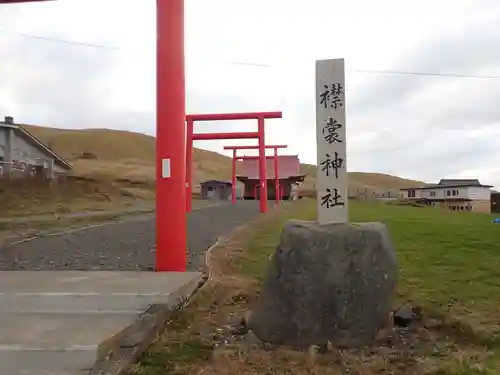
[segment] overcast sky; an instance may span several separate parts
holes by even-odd
[[[359,71],[394,71],[492,76],[500,76],[500,2],[496,0],[413,1],[385,0],[311,0],[305,1],[273,0],[186,0],[187,111],[191,113],[283,110],[284,119],[270,121],[267,127],[268,143],[288,143],[290,153],[298,153],[303,162],[315,163],[314,60],[324,58],[346,58],[348,153],[348,170],[386,173],[430,182],[446,177],[480,178],[481,182],[500,186],[500,79],[488,79],[368,73]],[[60,0],[55,2],[0,6],[0,116],[12,115],[18,122],[65,128],[110,128],[155,134],[155,0]],[[200,124],[197,131],[255,129],[255,122]],[[196,146],[221,152],[223,142],[205,141]],[[50,38],[110,47],[104,48],[59,43],[43,39]],[[235,62],[261,65],[242,65]]]

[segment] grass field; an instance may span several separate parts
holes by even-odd
[[[315,206],[312,201],[304,200],[285,207],[238,231],[210,255],[211,280],[186,309],[176,313],[165,332],[130,372],[135,375],[196,374],[242,375],[259,374],[371,375],[375,374],[420,375],[495,375],[500,373],[500,226],[491,223],[492,215],[390,205],[382,203],[353,202],[350,206],[351,220],[355,222],[380,221],[387,223],[397,250],[400,272],[395,307],[404,301],[423,308],[423,322],[407,332],[405,340],[391,347],[382,342],[373,347],[354,350],[330,350],[323,354],[309,351],[301,352],[263,346],[249,334],[240,339],[231,334],[231,322],[250,308],[256,297],[270,256],[277,245],[283,223],[290,218],[311,220],[315,218]]]

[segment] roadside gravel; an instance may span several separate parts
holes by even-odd
[[[0,249],[0,270],[152,270],[154,266],[156,227],[154,214],[139,215],[124,222],[108,223],[54,235],[50,235],[15,244],[6,245]],[[188,260],[190,269],[197,269],[203,264],[205,251],[216,242],[219,237],[227,234],[236,227],[258,216],[258,201],[241,201],[237,205],[225,204],[208,207],[193,211],[187,215],[188,235]]]

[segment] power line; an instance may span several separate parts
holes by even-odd
[[[451,73],[437,73],[415,72],[400,71],[384,70],[368,70],[350,69],[346,69],[346,71],[359,73],[378,74],[382,74],[405,75],[430,76],[448,77],[455,78],[465,78],[480,79],[495,80],[499,80],[500,76],[480,75],[457,74]]]
[[[120,50],[120,48],[110,46],[94,44],[79,42],[55,38],[40,36],[29,34],[21,33],[10,31],[0,29],[0,33],[26,38],[46,41],[59,43],[78,46],[97,48],[111,50]]]
[[[500,80],[500,76],[486,75],[473,75],[467,74],[445,73],[439,73],[417,72],[402,71],[388,70],[377,70],[355,69],[346,69],[347,72],[367,74],[376,74],[399,75],[405,75],[428,76],[446,77],[455,78],[484,79],[489,80]],[[259,67],[270,68],[274,66],[271,64],[257,63],[249,62],[227,61],[227,63],[235,65],[242,65]]]
[[[226,62],[233,65],[239,65],[248,66],[261,67],[268,68],[272,67],[272,65],[260,63],[245,62],[231,61],[224,61]]]
[[[421,72],[400,71],[392,70],[377,70],[355,69],[346,69],[347,72],[366,74],[398,75],[425,76],[446,77],[451,78],[470,79],[493,80],[500,80],[500,76],[490,75],[475,75],[455,73],[443,73]],[[123,49],[117,47],[73,41],[49,37],[39,36],[35,35],[4,30],[0,29],[0,33],[12,35],[20,37],[59,43],[78,46],[118,51]],[[236,65],[256,67],[270,68],[274,65],[270,64],[252,62],[230,61],[223,61],[232,65]]]

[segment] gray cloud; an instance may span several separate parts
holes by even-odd
[[[372,146],[362,153],[364,158],[356,154],[356,160],[362,160],[362,169],[397,174],[411,175],[421,179],[434,180],[446,175],[458,174],[464,170],[481,168],[492,161],[492,157],[500,148],[500,140],[487,134],[481,135],[473,134],[478,130],[489,128],[495,123],[500,123],[500,107],[496,102],[500,95],[500,80],[459,79],[442,77],[382,75],[374,76],[366,75],[366,81],[359,92],[351,93],[350,108],[353,114],[350,118],[351,132],[357,127],[361,130],[378,129]],[[487,74],[494,75],[493,67],[500,65],[500,50],[497,45],[500,38],[500,4],[491,2],[484,12],[497,12],[498,17],[485,23],[470,26],[466,24],[461,28],[443,35],[434,35],[432,40],[424,40],[421,45],[405,58],[394,65],[394,70],[439,73],[460,73],[476,75]],[[436,90],[444,91],[436,95]],[[498,68],[495,75],[500,75]],[[489,178],[496,180],[496,175]]]
[[[16,74],[16,82],[10,86],[13,101],[19,103],[22,115],[22,121],[68,127],[80,127],[95,123],[99,116],[105,112],[106,91],[99,88],[98,82],[112,69],[115,58],[112,54],[89,48],[81,48],[53,43],[41,43],[36,41],[23,39],[16,42],[12,49],[0,49],[0,60],[9,61]],[[0,102],[0,111],[4,113],[8,110]],[[14,117],[19,116],[13,112]]]
[[[500,37],[500,3],[488,2],[480,5],[484,6],[484,14],[497,13],[496,19],[490,19],[488,23],[466,24],[459,28],[450,25],[450,32],[444,35],[434,35],[423,40],[417,48],[410,54],[394,64],[393,70],[398,71],[462,74],[480,75],[482,70],[500,65],[500,50],[497,45]],[[376,78],[367,76],[367,87],[363,88],[363,92],[353,97],[351,104],[356,109],[373,110],[383,107],[389,103],[393,106],[408,100],[421,92],[426,90],[433,86],[445,84],[456,78],[419,76],[380,75]],[[495,88],[489,88],[482,82],[487,91]],[[500,75],[498,69],[496,75]]]

